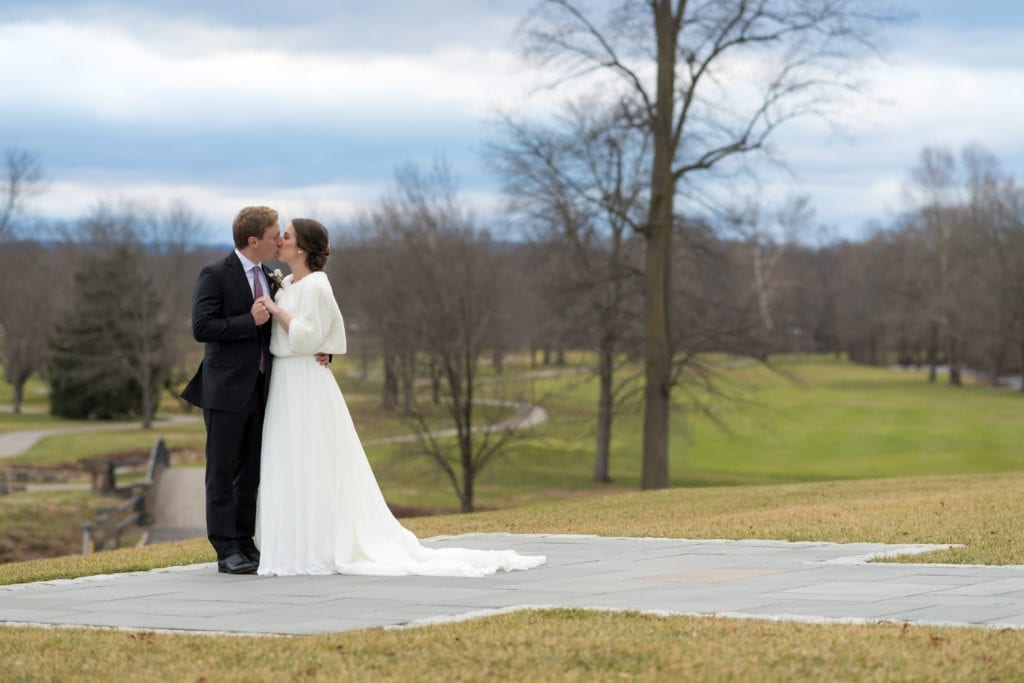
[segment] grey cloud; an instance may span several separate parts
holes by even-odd
[[[284,40],[291,51],[314,51],[413,53],[449,46],[491,47],[509,36],[532,3],[521,0],[439,0],[427,2],[411,2],[407,0],[306,0],[296,3],[264,0],[176,0],[173,4],[162,0],[17,0],[11,3],[0,4],[0,22],[20,20],[108,21],[148,24],[162,19],[220,25],[266,35],[270,45]]]

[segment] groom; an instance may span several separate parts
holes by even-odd
[[[259,297],[276,289],[261,263],[275,259],[282,241],[277,211],[263,205],[242,208],[233,222],[234,251],[225,258],[202,268],[195,286],[192,313],[193,338],[205,344],[204,358],[197,372],[182,393],[182,398],[203,409],[207,433],[206,450],[206,516],[208,537],[217,554],[219,572],[234,574],[254,573],[259,565],[259,552],[253,542],[264,410],[272,360],[269,348],[271,334],[270,315]]]

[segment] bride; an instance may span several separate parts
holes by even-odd
[[[291,274],[283,280],[274,300],[266,296],[261,299],[274,318],[270,348],[274,361],[265,413],[255,539],[260,551],[258,574],[266,576],[327,574],[482,576],[501,570],[528,569],[544,563],[544,556],[524,556],[510,550],[490,551],[454,548],[432,549],[422,546],[414,535],[399,524],[387,506],[366,457],[338,385],[331,371],[316,362],[315,353],[341,354],[347,350],[342,316],[323,268],[329,251],[328,232],[322,224],[310,219],[294,219],[285,230],[279,256],[290,268]]]

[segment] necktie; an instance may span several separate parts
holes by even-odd
[[[259,299],[264,293],[261,280],[258,273],[259,266],[257,266],[252,269],[253,277],[253,285],[254,299]],[[261,373],[265,373],[265,357],[261,336],[260,339],[260,349],[259,370]]]

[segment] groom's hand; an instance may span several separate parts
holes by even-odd
[[[253,305],[251,309],[251,314],[253,315],[256,325],[260,326],[266,323],[270,318],[270,314],[265,305],[262,301],[257,300]]]
[[[317,362],[324,367],[329,367],[330,361],[330,356],[325,353],[317,353],[315,356]]]

